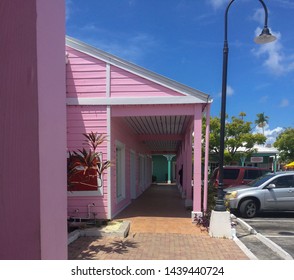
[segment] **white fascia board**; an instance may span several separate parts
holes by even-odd
[[[83,42],[73,38],[66,36],[66,45],[84,53],[101,60],[111,65],[113,65],[122,69],[149,80],[158,84],[187,96],[192,96],[197,98],[203,102],[199,103],[211,103],[212,101],[209,95],[197,90],[182,84],[170,79],[148,70],[138,66],[134,64],[119,58],[113,55],[88,45]]]
[[[67,98],[67,105],[149,105],[172,104],[192,104],[207,103],[202,100],[196,98],[192,96],[184,96],[180,97],[163,97],[149,98],[151,97],[133,98],[128,97],[120,98]]]

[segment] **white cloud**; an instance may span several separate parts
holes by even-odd
[[[294,7],[294,3],[292,1],[294,0],[274,0],[273,1],[278,3],[276,4],[278,4],[282,7],[289,9],[293,9]]]
[[[258,48],[254,48],[253,51],[254,54],[259,57],[265,57],[265,60],[263,64],[269,71],[276,75],[281,75],[290,72],[294,70],[294,58],[292,54],[288,56],[283,52],[284,48],[281,42],[282,36],[280,32],[275,32],[271,30],[272,34],[277,37],[277,40],[271,43],[262,45]],[[265,25],[264,24],[264,10],[265,9],[261,8],[256,9],[254,14],[251,18],[255,21],[261,26]],[[255,31],[255,37],[261,34],[262,29],[259,26]],[[282,2],[287,2],[286,0]]]
[[[273,144],[276,140],[277,136],[285,129],[281,127],[277,127],[271,130],[268,124],[264,127],[264,135],[265,135],[267,139],[266,143]],[[263,133],[263,131],[261,127],[256,126],[253,133]]]
[[[294,59],[293,55],[288,56],[288,57],[284,54],[283,50],[283,46],[281,42],[281,33],[277,32],[272,32],[273,35],[277,37],[277,40],[271,43],[262,45],[257,49],[253,49],[253,53],[258,57],[265,57],[265,60],[263,64],[269,71],[276,75],[281,75],[290,72],[294,70]],[[258,36],[261,32],[261,28],[258,27],[255,31],[255,35]]]
[[[136,1],[134,0],[129,0],[128,4],[129,4],[130,7],[134,6],[136,3]]]
[[[264,64],[267,68],[276,74],[282,74],[284,71],[284,67],[282,66],[282,62],[283,58],[281,52],[282,46],[279,41],[281,37],[281,33],[278,33],[274,34],[277,38],[278,39],[274,42],[267,44],[261,45],[258,49],[254,49],[254,54],[259,57],[264,56],[266,57]],[[257,36],[261,33],[262,29],[258,27],[255,31],[255,35]]]
[[[227,97],[228,97],[232,96],[234,93],[235,92],[233,88],[229,85],[227,85],[227,93],[226,91]],[[222,96],[222,92],[221,91],[218,95],[220,98]]]
[[[256,9],[253,16],[252,17],[253,20],[257,22],[261,25],[264,25],[264,22],[265,12],[263,8],[259,8],[257,9]]]
[[[263,104],[267,103],[267,102],[269,98],[269,96],[267,95],[263,96],[259,99],[259,102]]]
[[[113,40],[101,39],[97,39],[96,35],[94,40],[93,38],[84,41],[88,42],[92,45],[98,48],[115,55],[127,60],[134,62],[132,63],[137,63],[143,58],[144,58],[148,51],[153,51],[156,46],[158,45],[155,39],[151,36],[147,34],[141,33],[134,36],[128,36],[125,34],[116,34],[117,40]]]
[[[214,7],[212,8],[217,9],[223,6],[223,5],[228,3],[228,1],[226,0],[209,0],[209,3]]]
[[[234,93],[234,89],[230,86],[228,84],[227,89],[227,96],[232,96]]]
[[[104,30],[100,28],[96,25],[92,23],[89,23],[85,25],[80,28],[82,31],[89,32],[103,32]]]
[[[283,98],[280,103],[280,106],[278,106],[283,108],[284,107],[288,107],[289,105],[289,100],[285,98]]]
[[[67,20],[70,18],[72,11],[72,0],[66,0],[65,3],[66,21]]]

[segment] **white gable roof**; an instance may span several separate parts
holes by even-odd
[[[170,89],[178,92],[186,96],[193,97],[194,101],[193,103],[211,103],[212,101],[209,95],[197,90],[177,82],[160,75],[136,65],[113,55],[98,49],[83,42],[68,36],[66,36],[66,45],[74,49],[89,55],[111,65],[115,66],[130,72],[146,79],[156,83]]]

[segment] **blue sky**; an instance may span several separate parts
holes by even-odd
[[[222,52],[224,36],[224,11],[230,0],[66,0],[66,34],[145,68],[211,95],[213,101],[211,115],[219,117],[222,68]],[[294,0],[264,0],[269,11],[269,29],[279,39],[273,43],[265,45],[255,45],[253,39],[263,26],[264,14],[261,4],[258,0],[236,0],[231,7],[229,13],[228,31],[229,53],[227,104],[227,112],[229,116],[238,116],[241,111],[247,113],[246,120],[254,122],[258,113],[263,113],[270,118],[265,132],[269,142],[273,141],[276,136],[284,127],[294,127],[294,33],[292,29],[294,25]]]

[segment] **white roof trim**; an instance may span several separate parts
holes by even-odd
[[[275,153],[273,154],[277,154],[280,152],[274,147],[269,147],[258,145],[254,145],[253,149],[256,149],[257,151],[257,153],[268,154],[266,153],[270,154]],[[246,150],[246,148],[242,147],[241,147],[236,151],[241,152]]]
[[[202,100],[191,96],[184,96],[182,97],[179,96],[175,97],[163,97],[149,98],[151,97],[133,98],[126,97],[120,98],[84,98],[67,98],[67,105],[144,105],[167,104],[184,104],[207,103]]]
[[[172,80],[148,70],[126,61],[113,55],[88,45],[83,42],[73,38],[66,36],[66,45],[72,48],[87,54],[98,59],[115,66],[147,79],[170,89],[178,92],[187,96],[195,97],[197,98],[199,103],[211,103],[212,101],[209,95],[197,90]],[[194,99],[193,103],[197,103],[197,100]]]

